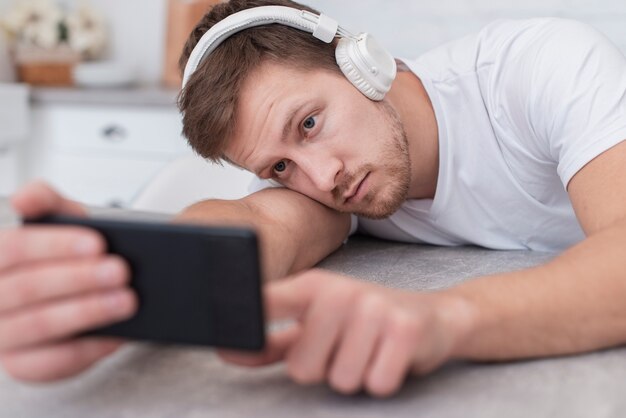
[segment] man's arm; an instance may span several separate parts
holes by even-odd
[[[275,279],[313,266],[340,246],[347,236],[350,228],[350,216],[331,209],[299,193],[283,188],[275,188],[262,190],[243,199],[231,201],[212,200],[200,202],[189,207],[177,217],[177,221],[211,223],[224,223],[250,226],[257,230],[260,238],[264,273],[267,280]]]
[[[626,164],[626,144],[624,140],[624,101],[626,60],[623,54],[600,33],[586,24],[562,19],[545,20],[539,42],[526,42],[518,38],[520,52],[502,64],[508,76],[500,80],[502,100],[515,108],[519,115],[527,115],[528,119],[520,118],[520,128],[532,130],[544,150],[558,165],[558,174],[563,178],[570,178],[568,192],[579,222],[585,231],[586,239],[545,265],[523,271],[483,278],[466,283],[448,292],[466,300],[475,308],[476,316],[468,339],[456,354],[466,357],[484,359],[511,358],[571,353],[606,347],[626,342]],[[580,169],[578,160],[598,151],[609,144],[617,144],[603,152]],[[520,140],[532,138],[522,134]]]
[[[447,291],[448,294],[460,297],[471,305],[475,314],[467,337],[455,350],[456,356],[475,359],[503,359],[575,353],[613,346],[626,342],[626,141],[603,153],[580,170],[570,182],[568,190],[578,218],[588,238],[545,265],[521,271],[477,279]]]
[[[479,278],[446,290],[430,292],[409,292],[386,288],[319,270],[310,270],[292,279],[271,284],[265,289],[269,320],[295,319],[294,327],[270,334],[266,350],[259,355],[223,352],[223,359],[243,365],[257,366],[285,360],[288,372],[295,381],[306,384],[326,381],[339,392],[353,393],[362,388],[377,396],[388,396],[399,388],[407,372],[422,374],[430,372],[451,358],[498,360],[577,353],[626,343],[626,203],[626,142],[622,142],[587,164],[570,182],[569,193],[588,238],[545,265],[520,271]]]
[[[122,320],[133,315],[137,308],[135,295],[128,286],[130,271],[125,261],[119,257],[107,255],[103,238],[89,229],[76,227],[27,225],[22,227],[0,230],[0,363],[10,375],[20,380],[45,381],[62,379],[79,373],[116,350],[122,344],[119,340],[101,337],[75,338],[82,331]],[[210,223],[246,224],[258,228],[265,257],[266,277],[274,278],[312,265],[339,246],[348,233],[350,217],[336,213],[299,194],[285,190],[266,190],[240,201],[207,201],[188,208],[178,219]],[[49,213],[63,213],[83,216],[87,213],[79,204],[65,199],[45,184],[37,183],[26,187],[12,198],[13,206],[24,217],[34,217]]]

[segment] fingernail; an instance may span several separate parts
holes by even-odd
[[[99,263],[96,268],[96,272],[95,275],[100,284],[107,286],[113,285],[119,283],[122,275],[122,270],[120,266],[118,261],[112,259],[108,259]]]
[[[99,250],[99,241],[92,237],[80,237],[74,244],[74,249],[77,255],[89,255],[97,253]]]
[[[115,291],[117,292],[112,292],[104,296],[104,303],[109,311],[113,313],[117,316],[123,316],[130,313],[132,307],[130,297],[123,291]]]

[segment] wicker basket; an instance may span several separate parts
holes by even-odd
[[[30,47],[24,47],[15,49],[15,59],[17,74],[20,81],[33,85],[42,86],[70,86],[74,84],[73,77],[73,68],[79,62],[79,58],[78,54],[65,47],[61,47],[51,50],[46,50]]]
[[[43,86],[69,86],[73,85],[73,78],[72,74],[74,65],[66,63],[35,62],[33,63],[25,63],[17,65],[17,73],[19,80],[30,85]]]

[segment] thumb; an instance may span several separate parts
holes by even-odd
[[[41,181],[37,181],[26,185],[12,196],[11,203],[14,209],[24,218],[33,218],[41,216],[48,213],[61,213],[78,216],[86,216],[87,212],[85,208],[78,203],[65,198],[46,183]]]
[[[300,336],[301,330],[297,324],[289,328],[273,333],[268,336],[268,340],[265,349],[259,353],[229,350],[218,350],[219,357],[226,362],[241,366],[252,367],[258,367],[273,364],[283,360],[290,348]]]

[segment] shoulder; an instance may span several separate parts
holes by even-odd
[[[584,23],[569,19],[555,18],[534,18],[530,19],[501,19],[493,21],[478,31],[461,38],[448,42],[421,55],[416,59],[407,61],[425,70],[433,80],[445,80],[488,68],[494,69],[511,64],[516,70],[517,60],[524,59],[550,49],[563,47],[567,49],[597,41],[602,35],[590,26]]]
[[[559,104],[564,97],[569,97],[572,89],[581,84],[588,86],[613,78],[610,68],[623,69],[624,56],[614,44],[600,32],[588,24],[570,19],[554,18],[536,18],[523,20],[502,20],[494,22],[483,29],[479,36],[479,43],[491,46],[483,48],[484,52],[477,59],[477,68],[489,68],[482,80],[484,90],[495,99],[518,102],[524,109],[542,98],[549,101],[556,100],[549,107]]]
[[[500,19],[492,22],[484,27],[479,33],[478,40],[481,42],[489,42],[500,47],[517,46],[521,48],[525,47],[534,47],[541,46],[541,41],[548,41],[554,39],[570,43],[574,43],[583,39],[596,38],[602,34],[590,25],[580,21],[570,19],[549,17],[543,18],[519,19]]]
[[[569,19],[557,18],[536,18],[521,20],[498,20],[485,27],[479,34],[478,42],[484,46],[487,53],[480,61],[504,65],[508,64],[514,66],[518,70],[531,69],[536,62],[543,64],[538,69],[548,71],[555,67],[561,66],[571,61],[583,61],[588,58],[590,53],[597,52],[619,54],[617,49],[606,36],[587,23]]]

